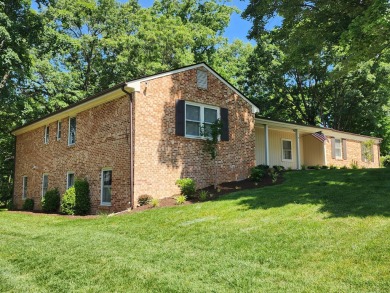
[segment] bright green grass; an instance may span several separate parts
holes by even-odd
[[[390,292],[390,169],[369,170],[327,170],[292,172],[286,174],[284,184],[255,190],[237,192],[216,201],[177,207],[156,209],[140,213],[111,217],[102,216],[96,219],[72,219],[63,217],[19,214],[0,211],[0,291],[23,292],[270,292]]]

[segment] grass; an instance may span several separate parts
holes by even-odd
[[[95,219],[75,219],[46,215],[32,215],[0,211],[0,292],[187,292],[390,292],[390,169],[361,170],[316,170],[287,173],[284,184],[255,190],[235,192],[216,201],[176,207],[149,210],[144,212],[114,217],[101,216]]]

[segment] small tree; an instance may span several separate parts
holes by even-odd
[[[214,171],[214,189],[218,188],[217,187],[218,181],[216,158],[218,154],[218,148],[217,148],[222,132],[222,125],[223,127],[222,120],[218,119],[212,124],[204,124],[201,128],[201,134],[205,137],[205,141],[203,150],[210,155],[210,157],[213,163]]]

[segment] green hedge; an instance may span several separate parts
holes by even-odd
[[[60,206],[60,195],[58,189],[56,189],[58,188],[47,191],[42,200],[42,210],[47,213],[51,213],[58,212],[58,210]]]

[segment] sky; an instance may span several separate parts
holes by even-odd
[[[241,14],[249,4],[249,0],[232,0],[225,5],[233,6],[237,7],[241,12],[232,14],[230,24],[226,29],[223,35],[228,38],[229,42],[233,42],[235,39],[239,39],[245,42],[251,41],[252,45],[256,43],[247,39],[248,33],[251,27],[251,22],[246,20],[242,19]],[[276,17],[271,19],[267,25],[267,28],[270,29],[277,25],[281,25],[281,18]],[[154,0],[137,0],[141,6],[146,8],[152,6]],[[37,5],[32,0],[32,7],[37,10]],[[123,3],[129,0],[117,0]]]

